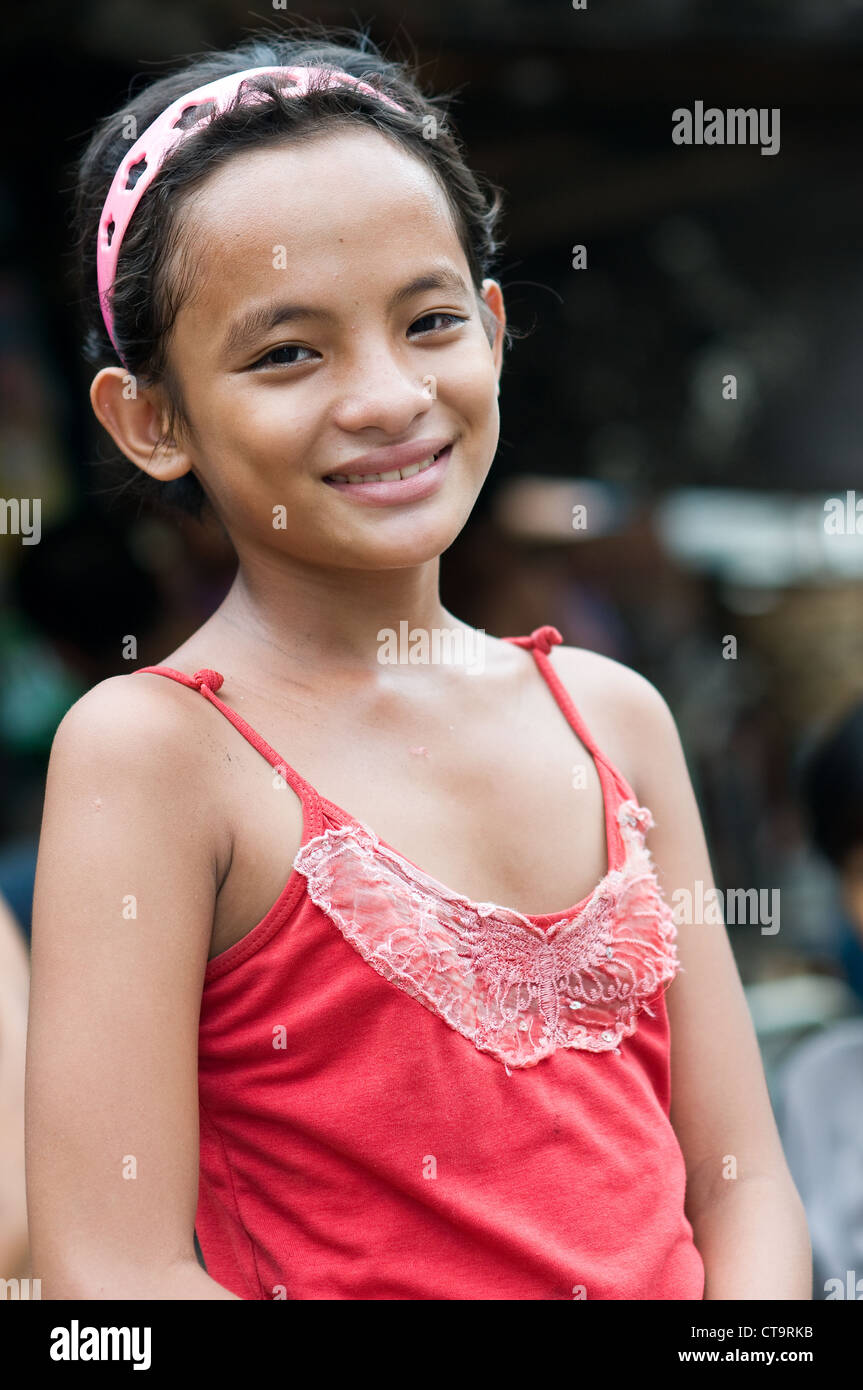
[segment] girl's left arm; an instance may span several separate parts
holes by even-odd
[[[698,923],[698,903],[711,903],[714,882],[700,815],[675,721],[662,695],[640,677],[630,691],[632,726],[639,746],[633,757],[636,796],[653,812],[655,824],[646,837],[668,905],[693,904],[689,921],[678,922],[678,956],[683,969],[668,986],[666,996],[671,1038],[671,1120],[683,1152],[687,1175],[686,1211],[706,1272],[704,1299],[812,1299],[811,1249],[804,1208],[787,1166],[771,1106],[756,1036],[724,922]],[[761,931],[757,922],[740,930]]]

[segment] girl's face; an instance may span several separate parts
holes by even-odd
[[[320,135],[303,144],[264,147],[232,158],[193,195],[183,212],[183,235],[194,258],[193,290],[177,317],[169,351],[192,425],[191,438],[180,437],[162,477],[174,477],[194,467],[228,530],[241,561],[289,554],[297,560],[330,567],[367,569],[408,567],[436,557],[452,543],[469,516],[495,454],[499,430],[497,384],[501,363],[504,315],[500,289],[491,279],[482,288],[494,332],[493,346],[479,314],[479,303],[445,198],[429,169],[385,137],[367,128]],[[392,472],[393,460],[376,456],[380,450],[419,444],[417,460],[450,445],[442,463],[404,482],[331,485],[326,477],[350,464]]]

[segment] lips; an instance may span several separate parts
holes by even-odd
[[[344,472],[326,476],[323,480],[328,483],[346,483],[356,485],[366,485],[371,483],[388,482],[398,482],[424,471],[437,461],[440,457],[450,446],[446,446],[419,462],[411,464],[399,469],[392,469],[376,473],[353,474]]]
[[[453,442],[424,459],[406,465],[400,470],[392,469],[383,474],[333,475],[322,479],[333,491],[343,494],[346,500],[374,508],[411,504],[432,496],[442,485],[447,474],[454,447]]]

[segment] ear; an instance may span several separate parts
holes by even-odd
[[[495,279],[487,278],[482,283],[481,315],[493,354],[498,381],[497,390],[499,395],[500,386],[499,379],[502,366],[503,354],[504,331],[506,324],[506,316],[501,287]]]
[[[174,441],[160,442],[167,426],[168,414],[162,389],[158,387],[141,388],[133,374],[119,367],[107,367],[98,372],[91,383],[90,400],[95,415],[125,456],[143,471],[161,481],[168,481],[182,476],[192,469],[191,456]]]

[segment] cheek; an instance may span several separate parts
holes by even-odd
[[[238,496],[264,488],[272,491],[276,479],[281,490],[299,471],[297,461],[312,457],[323,417],[320,403],[311,392],[304,392],[297,387],[280,389],[274,381],[267,389],[251,384],[245,389],[234,389],[223,396],[208,415],[207,436],[203,452],[210,470],[217,475],[223,488]]]
[[[497,446],[500,424],[497,378],[493,362],[475,350],[456,361],[448,362],[436,380],[437,402],[440,412],[438,419],[450,423],[463,432],[463,443],[484,469],[490,466]],[[435,418],[433,405],[431,419]]]
[[[226,393],[211,417],[211,433],[221,440],[228,438],[247,447],[252,452],[275,444],[282,448],[289,447],[296,438],[314,425],[320,414],[320,406],[311,387],[305,392],[301,383],[290,385],[273,381],[267,386],[254,384],[254,379],[245,387]]]
[[[461,351],[455,351],[440,363],[441,394],[445,391],[454,403],[463,402],[464,411],[482,414],[494,409],[497,401],[497,378],[493,360],[486,348],[473,342],[466,342]]]

